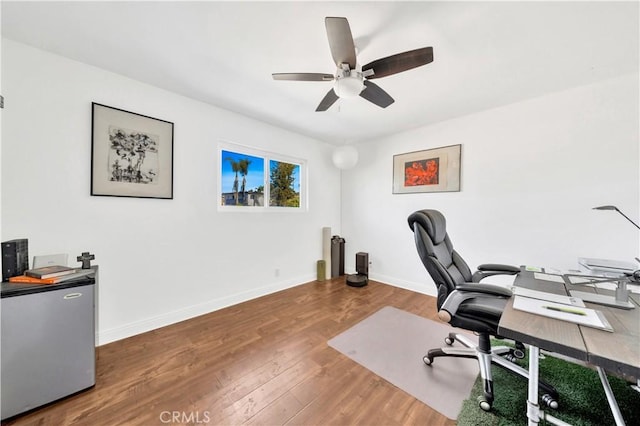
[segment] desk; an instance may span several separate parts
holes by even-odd
[[[617,425],[625,425],[610,389],[604,370],[619,374],[640,378],[640,308],[629,310],[611,308],[601,305],[586,303],[587,307],[602,311],[614,329],[613,333],[529,313],[513,309],[513,298],[507,303],[498,328],[499,335],[517,340],[530,345],[530,364],[529,397],[527,403],[527,415],[530,425],[538,424],[540,416],[537,393],[538,371],[538,357],[540,348],[592,364],[596,366]],[[554,282],[537,280],[532,272],[523,271],[518,274],[514,284],[518,286],[556,294],[568,295],[565,285]],[[606,293],[608,290],[596,289],[581,285],[581,290]],[[542,413],[546,419],[557,424],[565,424],[549,415]],[[632,294],[632,300],[640,306],[638,295]]]

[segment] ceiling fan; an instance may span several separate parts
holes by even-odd
[[[351,98],[359,96],[382,108],[386,108],[394,102],[393,98],[377,85],[369,80],[396,74],[433,62],[433,47],[427,47],[404,52],[373,61],[359,68],[356,59],[356,51],[348,20],[343,17],[325,17],[325,24],[331,53],[337,68],[336,75],[321,73],[272,73],[273,80],[314,81],[334,81],[334,87],[325,95],[315,111],[326,111],[340,98]]]

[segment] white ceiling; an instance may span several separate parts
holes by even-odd
[[[361,142],[489,108],[633,72],[638,72],[639,31],[638,2],[615,3],[604,2],[258,2],[2,2],[2,36],[46,50],[334,144]],[[336,72],[328,46],[324,23],[324,16],[345,16],[350,22],[361,65],[389,55],[426,46],[434,46],[434,63],[375,81],[397,101],[385,110],[362,99],[340,100],[327,112],[314,112],[317,105],[332,85],[327,82],[272,81],[272,72]]]

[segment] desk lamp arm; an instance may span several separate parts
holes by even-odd
[[[612,210],[616,211],[620,214],[626,219],[633,224],[636,228],[640,229],[640,225],[634,222],[627,216],[622,212],[615,206],[611,205],[604,205],[606,206],[601,206],[595,207],[592,209],[599,210]]]

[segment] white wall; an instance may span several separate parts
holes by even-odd
[[[580,87],[448,121],[390,137],[359,147],[360,159],[355,169],[343,173],[342,200],[342,232],[347,241],[347,262],[353,265],[354,252],[369,251],[371,278],[435,295],[435,288],[418,258],[406,217],[414,211],[428,208],[442,210],[454,246],[474,269],[480,263],[491,262],[577,268],[577,256],[598,257],[631,261],[640,254],[640,232],[616,212],[590,210],[595,206],[610,204],[617,206],[637,223],[640,219],[639,130],[638,73],[587,86]],[[462,143],[462,169],[461,192],[392,195],[392,155]]]
[[[76,256],[85,251],[93,252],[100,267],[99,292],[99,342],[104,343],[151,329],[254,297],[315,279],[315,262],[322,257],[321,228],[328,225],[337,231],[340,221],[340,174],[332,165],[329,145],[96,68],[4,39],[2,39],[2,84],[5,101],[2,134],[2,240],[28,237],[30,255],[68,253],[74,266]],[[174,200],[90,197],[91,101],[174,122]],[[302,213],[230,213],[217,211],[217,144],[222,140],[307,160],[309,175],[309,211]]]
[[[446,216],[453,243],[473,268],[484,261],[575,268],[577,255],[629,260],[640,254],[639,233],[617,213],[591,210],[595,205],[614,204],[637,222],[640,214],[638,74],[630,75],[541,97],[403,133],[359,146],[360,160],[355,169],[340,173],[331,165],[328,145],[124,77],[3,39],[2,52],[2,86],[7,106],[2,112],[2,240],[29,237],[31,255],[65,252],[74,257],[86,249],[94,253],[100,266],[99,326],[101,344],[314,279],[316,260],[321,257],[321,227],[330,226],[346,239],[347,272],[353,272],[355,252],[370,252],[372,279],[433,294],[433,286],[418,259],[406,217],[421,208],[439,208]],[[92,101],[175,122],[174,200],[160,200],[89,196]],[[216,190],[217,144],[220,139],[308,160],[311,205],[307,213],[218,213]],[[453,144],[462,144],[462,192],[392,195],[392,155]]]

